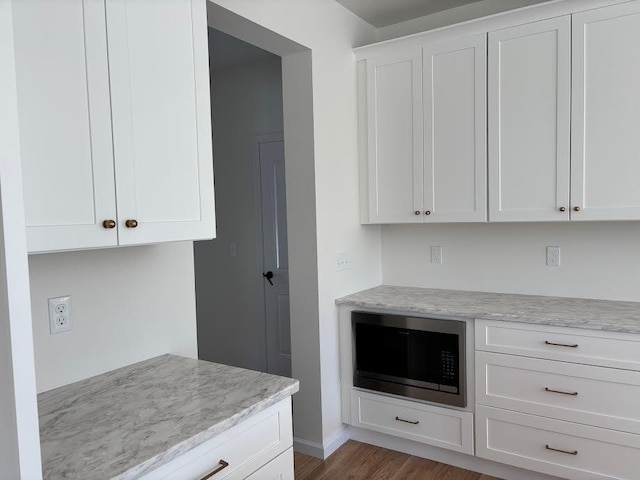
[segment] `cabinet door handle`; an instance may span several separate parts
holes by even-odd
[[[116,223],[115,220],[109,219],[103,221],[103,227],[106,229],[112,229],[116,227]]]
[[[572,348],[576,348],[580,345],[576,344],[572,344],[556,343],[548,341],[543,342],[547,345],[565,347]]]
[[[571,455],[577,455],[578,453],[578,451],[576,450],[570,451],[559,449],[558,449],[551,447],[547,444],[544,449],[552,451],[566,454]]]
[[[396,422],[397,421],[406,423],[414,425],[418,425],[419,423],[419,421],[412,421],[403,419],[397,416],[395,418]]]
[[[134,219],[129,219],[125,221],[125,226],[128,228],[136,228],[138,225],[138,221]]]
[[[564,206],[560,206],[562,207],[559,207],[559,211],[561,212],[565,212],[566,210],[566,208]]]
[[[417,210],[413,213],[417,216],[418,216],[422,213],[421,212]]]
[[[544,389],[546,392],[555,393],[572,396],[577,396],[578,394],[578,392],[570,392],[557,390],[548,388],[549,387],[545,387],[545,389]]]
[[[229,463],[221,459],[220,461],[219,459],[219,466],[214,470],[205,476],[201,478],[201,480],[205,480],[209,479],[224,469],[229,466]]]

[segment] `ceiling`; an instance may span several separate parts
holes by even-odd
[[[483,0],[335,0],[373,26],[378,28],[390,25],[457,7],[478,2]]]

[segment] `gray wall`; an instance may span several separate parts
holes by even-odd
[[[215,53],[220,50],[212,48],[212,108],[217,219],[217,238],[211,241],[195,242],[194,247],[199,358],[259,370],[266,371],[266,355],[263,288],[259,250],[261,246],[261,233],[257,227],[260,198],[256,198],[256,135],[283,132],[281,59],[277,56],[266,54],[258,58],[253,57],[243,65],[233,65],[222,70],[217,69]],[[231,257],[230,244],[235,242],[237,255]],[[234,43],[228,36],[225,42]]]

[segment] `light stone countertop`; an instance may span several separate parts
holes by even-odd
[[[335,304],[361,308],[393,310],[429,315],[449,316],[467,319],[482,319],[528,323],[640,334],[640,302],[633,302],[523,295],[419,288],[382,285],[337,299]]]
[[[164,464],[259,412],[297,392],[299,387],[297,380],[244,369],[171,355],[163,355],[40,394],[38,398],[43,469],[44,479],[134,479]]]

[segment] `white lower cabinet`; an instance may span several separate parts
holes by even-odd
[[[476,456],[559,477],[578,480],[611,478],[631,480],[640,479],[640,368],[637,362],[638,335],[478,320],[476,324]]]
[[[506,410],[478,405],[476,412],[477,444],[477,456],[535,471],[574,480],[603,479],[609,478],[634,480],[639,478],[640,470],[639,452],[640,446],[640,436],[627,433],[599,428]]]
[[[293,480],[293,472],[291,399],[289,398],[247,419],[223,433],[203,443],[155,470],[141,477],[144,480],[192,480],[209,479],[213,480],[228,479]]]
[[[396,436],[419,442],[473,455],[473,414],[470,412],[452,409],[365,392],[354,389],[351,394],[351,425]]]

